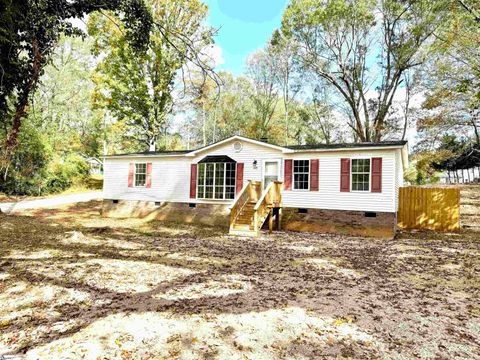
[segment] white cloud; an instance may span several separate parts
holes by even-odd
[[[221,65],[225,63],[225,59],[223,57],[223,49],[219,46],[215,44],[212,44],[208,46],[203,50],[203,53],[207,58],[208,59],[213,62],[215,67]]]

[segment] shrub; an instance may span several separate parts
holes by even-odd
[[[31,195],[35,196],[62,191],[69,187],[73,184],[79,182],[84,182],[89,174],[88,164],[78,155],[72,153],[64,155],[63,157],[53,156],[52,151],[46,139],[34,129],[24,128],[19,138],[19,145],[13,156],[5,181],[0,182],[0,191],[7,194],[20,195]]]

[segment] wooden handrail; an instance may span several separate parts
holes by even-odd
[[[229,207],[231,211],[235,206],[236,206],[238,201],[247,190],[250,185],[250,181],[247,181],[244,185],[243,187],[239,193],[234,200],[233,204]]]
[[[238,217],[247,203],[255,202],[253,217],[253,230],[257,232],[269,214],[273,214],[273,207],[281,207],[282,197],[281,192],[282,186],[282,182],[278,181],[274,181],[269,184],[266,189],[262,192],[261,187],[261,182],[257,181],[248,181],[244,186],[236,198],[231,208],[230,217],[230,228],[233,229]]]
[[[263,223],[273,207],[279,207],[281,203],[281,190],[282,182],[278,181],[272,181],[267,187],[257,202],[254,208],[254,230],[258,231],[260,227]]]
[[[258,187],[262,185],[257,181],[248,181],[244,186],[236,198],[233,204],[230,209],[231,209],[230,216],[230,227],[232,227],[237,219],[242,210],[247,203],[252,200],[256,200],[259,195]]]
[[[257,202],[254,208],[255,211],[257,211],[264,201],[267,195],[271,190],[271,189],[274,185],[274,183],[272,181],[271,184],[270,182],[260,198]]]
[[[273,200],[278,199],[277,201],[273,201],[273,203],[281,203],[281,190],[279,186],[281,186],[282,182],[280,181],[272,181],[267,187],[260,198],[257,202],[254,208],[254,210],[258,210],[264,200],[271,191],[274,198],[275,199]],[[272,193],[271,187],[272,188],[275,187],[275,189]]]

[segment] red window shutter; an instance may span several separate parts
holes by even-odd
[[[341,158],[341,164],[340,185],[340,191],[343,192],[349,192],[350,190],[350,159],[345,158]]]
[[[382,158],[372,158],[371,175],[371,192],[381,192],[382,190]]]
[[[128,180],[128,187],[133,187],[134,181],[134,177],[135,165],[134,163],[130,163],[129,165]]]
[[[244,163],[237,163],[236,174],[236,194],[237,194],[242,190],[243,186],[243,177],[244,167]]]
[[[146,188],[151,188],[151,179],[152,167],[152,163],[147,163],[146,172],[147,170],[146,177]]]
[[[310,191],[318,191],[319,189],[319,160],[317,159],[311,159],[310,162]]]
[[[285,161],[284,172],[284,186],[285,190],[291,190],[292,186],[292,165],[293,161],[290,159],[286,159]]]
[[[197,164],[191,164],[191,170],[190,189],[190,198],[196,198],[196,191],[197,173]]]

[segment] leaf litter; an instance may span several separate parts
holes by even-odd
[[[99,216],[100,203],[91,203],[13,216],[0,215],[0,353],[35,359],[81,358],[134,359],[300,359],[323,358],[480,358],[480,240],[477,232],[463,232],[458,236],[422,232],[402,233],[394,240],[388,241],[365,238],[304,233],[279,232],[256,239],[240,238],[225,235],[225,229],[134,219],[105,219]]]

